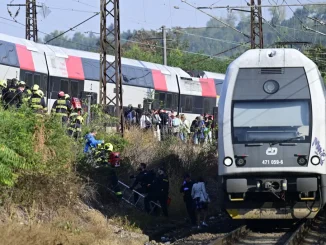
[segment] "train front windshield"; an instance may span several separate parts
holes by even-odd
[[[288,141],[297,143],[310,142],[310,104],[308,100],[297,100],[291,101],[286,101],[237,101],[233,103],[233,112],[232,123],[233,127],[232,131],[233,137],[233,143],[270,143]]]

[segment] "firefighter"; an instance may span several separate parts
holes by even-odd
[[[7,88],[7,81],[5,80],[0,80],[0,101],[2,98],[2,91]]]
[[[31,90],[26,84],[24,81],[21,81],[17,84],[21,85],[21,84],[25,85],[25,89],[23,95],[23,101],[24,103],[28,103],[32,95],[33,94]]]
[[[69,113],[71,113],[73,109],[71,102],[71,98],[69,94],[65,94],[65,99],[69,105],[69,109],[70,107]]]
[[[104,143],[102,144],[98,144],[95,154],[96,162],[101,165],[106,164],[108,164],[110,155],[113,150],[113,145],[110,143]]]
[[[83,123],[84,119],[80,114],[79,111],[81,110],[77,109],[75,109],[70,113],[69,118],[69,120],[68,135],[77,139],[80,137],[81,131],[81,127]]]
[[[17,88],[17,83],[18,81],[15,77],[14,79],[10,80],[10,85],[6,88],[2,90],[2,98],[5,110],[6,108],[7,110],[9,105],[13,105],[15,101],[15,97]]]
[[[67,123],[68,119],[68,115],[71,110],[71,104],[65,100],[65,93],[62,91],[61,90],[58,94],[58,98],[54,103],[52,109],[52,113],[54,113],[59,116],[61,116],[63,125],[64,124]]]
[[[29,106],[35,113],[40,114],[46,113],[47,108],[46,103],[44,98],[44,94],[43,91],[39,90],[35,91],[33,91],[33,93],[29,101]]]
[[[34,84],[31,88],[32,93],[37,91],[41,89],[40,88],[39,85],[35,84]]]

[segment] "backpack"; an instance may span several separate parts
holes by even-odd
[[[146,128],[148,128],[152,126],[152,124],[150,120],[149,121],[147,116],[145,116],[145,122]]]

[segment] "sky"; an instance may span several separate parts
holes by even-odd
[[[187,5],[180,0],[120,0],[120,11],[121,31],[140,29],[149,29],[158,30],[163,24],[167,27],[181,26],[182,27],[205,27],[210,17]],[[38,21],[38,28],[41,32],[50,33],[55,30],[60,30],[65,31],[83,21],[91,16],[100,9],[100,0],[43,0],[36,3],[40,5],[45,4],[51,12],[45,19],[41,13],[41,8],[39,8]],[[11,2],[14,4],[25,3],[25,0],[0,0],[0,31],[2,33],[18,37],[25,38],[24,26],[18,24],[10,21],[11,18],[7,10],[7,4]],[[246,5],[246,0],[187,0],[188,2],[197,6],[208,6],[212,5],[221,6],[242,6]],[[99,32],[100,26],[100,16],[96,17],[73,30],[83,32]],[[214,10],[204,10],[215,16],[227,16],[228,13],[226,9],[216,9]],[[16,19],[17,21],[25,24],[25,8],[21,7],[20,11]],[[281,4],[284,0],[262,0],[262,4]],[[268,9],[264,7],[263,16],[267,19],[269,19]],[[322,2],[326,0],[300,0],[304,3],[311,2]],[[19,7],[10,7],[10,11],[14,15]],[[287,0],[286,3],[298,3],[298,0]],[[291,16],[291,11],[287,7],[287,16]],[[39,37],[43,37],[44,34],[39,33]],[[1,19],[1,17],[8,18],[9,20]],[[68,34],[73,35],[73,31]]]

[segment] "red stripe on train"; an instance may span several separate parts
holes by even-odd
[[[162,71],[156,70],[152,70],[152,74],[154,85],[154,89],[157,90],[163,91],[167,91],[167,83],[165,77],[165,75],[160,72]]]
[[[70,56],[66,60],[66,65],[68,74],[68,78],[73,79],[81,80],[85,80],[84,72],[81,58],[80,57]]]
[[[26,48],[27,47],[19,44],[16,44],[16,49],[19,61],[20,67],[21,69],[31,71],[35,71],[35,68],[33,59],[31,51],[30,51]]]
[[[214,79],[199,78],[202,89],[202,96],[205,97],[212,97],[216,98],[216,89]]]

